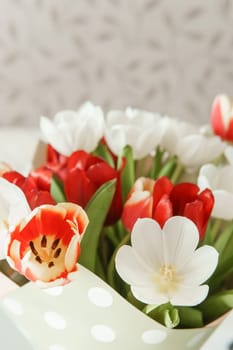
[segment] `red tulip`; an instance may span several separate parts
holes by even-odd
[[[84,151],[75,151],[69,158],[67,164],[67,170],[64,182],[64,189],[67,201],[72,202],[85,207],[93,195],[101,185],[113,179],[117,179],[116,189],[110,209],[107,217],[106,224],[111,224],[115,222],[120,218],[122,210],[122,200],[120,180],[121,169],[118,171],[105,162],[103,159],[92,155]]]
[[[5,179],[19,187],[24,193],[31,209],[33,209],[43,204],[55,204],[54,200],[48,191],[44,190],[40,190],[37,186],[36,182],[34,180],[31,176],[25,177],[19,173],[15,171],[8,171],[10,172],[6,172],[1,176]]]
[[[200,238],[203,238],[214,203],[214,198],[211,191],[207,189],[201,192],[200,191],[197,185],[190,183],[182,183],[175,185],[172,184],[169,179],[165,177],[162,177],[155,181],[145,178],[139,178],[134,185],[123,208],[122,219],[124,226],[130,231],[131,231],[137,219],[140,218],[147,217],[155,219],[160,225],[162,227],[169,218],[173,216],[184,216],[192,220],[197,226],[199,230]]]
[[[47,145],[47,152],[46,163],[40,167],[32,171],[31,171],[30,175],[34,180],[36,183],[37,187],[41,190],[50,191],[50,187],[52,178],[55,174],[56,175],[62,180],[64,179],[66,173],[67,157],[62,155],[55,150],[51,145]]]
[[[224,140],[231,141],[232,143],[233,139],[233,103],[228,96],[224,95],[218,95],[215,99],[212,106],[211,115],[211,125],[213,130],[215,134],[219,136]]]

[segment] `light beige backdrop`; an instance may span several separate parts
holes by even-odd
[[[59,110],[69,108],[75,109],[87,99],[103,106],[105,110],[112,108],[124,108],[128,105],[168,114],[200,123],[208,121],[210,105],[215,95],[221,91],[233,95],[233,1],[229,0],[64,0],[0,0],[0,125],[37,125],[40,114],[51,116]]]

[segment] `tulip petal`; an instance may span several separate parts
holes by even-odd
[[[226,220],[232,220],[233,218],[233,193],[230,193],[224,190],[215,190],[213,192],[215,200],[214,207],[211,215],[216,218],[218,218]]]
[[[184,285],[179,285],[179,289],[170,293],[170,301],[172,305],[179,306],[194,306],[199,304],[206,298],[208,294],[209,288],[207,285],[197,286],[190,286],[188,287]]]
[[[151,285],[149,286],[131,286],[131,289],[132,293],[135,297],[137,299],[143,302],[144,303],[149,304],[158,305],[158,306],[166,303],[169,302],[169,298],[166,294],[162,293],[161,293],[156,289],[155,285]]]
[[[190,258],[190,261],[179,271],[182,276],[184,285],[199,285],[206,281],[213,273],[217,267],[218,261],[218,252],[211,246],[206,245],[199,248],[194,252]]]
[[[118,273],[125,282],[133,285],[144,286],[151,283],[152,277],[153,272],[150,267],[148,267],[133,248],[128,246],[122,246],[118,251],[115,259],[116,269]]]
[[[163,242],[163,238],[161,228],[157,222],[148,218],[143,219],[138,219],[135,224],[131,235],[131,239],[132,245],[142,260],[155,271],[159,269],[162,264],[163,258],[163,253],[161,249]]]
[[[73,236],[67,249],[67,251],[65,257],[65,266],[67,271],[69,272],[73,270],[77,262],[80,251],[80,247],[79,240],[80,242],[80,237],[76,236]]]
[[[192,221],[187,218],[178,216],[174,216],[168,220],[165,224],[163,229],[164,235],[164,261],[166,265],[170,264],[179,268],[186,265],[198,244],[199,240],[199,234],[198,230],[196,226]]]
[[[0,220],[2,219],[8,222],[10,226],[14,226],[22,219],[28,215],[31,211],[25,196],[22,190],[17,186],[13,184],[2,178],[0,178]]]

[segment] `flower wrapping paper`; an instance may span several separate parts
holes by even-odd
[[[197,329],[175,330],[169,329],[146,316],[129,303],[98,277],[80,265],[79,279],[65,286],[59,286],[48,289],[41,289],[31,283],[19,288],[13,292],[8,293],[0,301],[0,314],[5,324],[1,331],[16,335],[20,341],[21,347],[17,346],[17,350],[77,350],[88,350],[92,349],[101,350],[106,349],[118,350],[123,348],[139,350],[149,349],[170,350],[175,347],[181,350],[185,349],[198,350],[212,333],[215,327]],[[9,348],[5,342],[3,350],[12,350],[10,341],[15,341],[8,339]]]

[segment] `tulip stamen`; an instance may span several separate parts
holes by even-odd
[[[41,264],[42,264],[42,260],[38,254],[35,259],[35,260]]]
[[[30,240],[29,245],[33,254],[37,257],[38,256],[38,252],[35,247],[33,241],[31,241]]]
[[[44,249],[47,245],[47,239],[45,235],[44,235],[41,240],[41,247],[44,247]]]
[[[50,268],[54,266],[54,262],[52,261],[51,260],[48,264],[49,269]]]
[[[56,238],[52,244],[51,248],[54,250],[56,249],[60,241],[59,237],[57,240]]]
[[[54,258],[58,258],[62,250],[63,249],[59,248],[55,251],[54,256]]]

